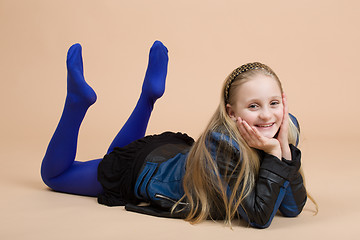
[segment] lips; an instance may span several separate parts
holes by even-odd
[[[276,123],[271,123],[267,124],[260,124],[262,125],[259,124],[255,125],[256,127],[261,128],[267,128],[271,127]]]

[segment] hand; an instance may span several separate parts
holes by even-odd
[[[262,150],[265,152],[281,159],[282,155],[282,152],[280,143],[278,139],[272,138],[268,138],[264,136],[254,127],[250,127],[248,123],[240,118],[241,117],[238,117],[237,122],[237,126],[240,133],[249,146],[257,149]]]
[[[287,100],[286,96],[283,92],[282,98],[283,106],[283,119],[280,127],[279,132],[277,136],[277,139],[280,143],[282,155],[282,157],[288,160],[291,160],[291,152],[289,146],[288,138],[289,122],[289,116]]]

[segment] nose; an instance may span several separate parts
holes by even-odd
[[[271,119],[272,114],[270,109],[266,107],[262,108],[260,113],[259,116],[262,120],[267,120]]]

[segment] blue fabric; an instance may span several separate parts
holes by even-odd
[[[275,215],[278,210],[280,205],[282,202],[286,192],[287,187],[288,189],[289,182],[287,181],[286,180],[284,184],[280,189],[280,191],[278,195],[277,199],[270,217],[267,223],[263,225],[260,225],[256,223],[252,222],[250,222],[250,225],[257,228],[265,228],[269,227]]]
[[[184,194],[184,191],[182,185],[182,179],[185,173],[185,169],[187,154],[178,154],[176,156],[157,165],[151,162],[147,162],[143,170],[140,174],[135,185],[135,193],[141,200],[148,201],[156,205],[162,205],[162,201],[167,198],[177,202]],[[289,186],[289,182],[274,173],[268,172],[268,174],[274,175],[268,181],[274,181],[275,178],[279,181],[275,181],[279,186],[279,191],[275,197],[274,195],[274,203],[269,212],[269,216],[263,224],[258,218],[256,222],[252,218],[258,213],[252,212],[252,216],[248,216],[249,212],[248,213],[240,206],[238,210],[241,217],[252,226],[258,228],[265,228],[270,225],[276,213],[283,201],[285,195]],[[212,154],[219,153],[215,150],[220,142],[227,142],[232,145],[234,151],[239,151],[239,146],[227,135],[212,131],[211,138],[209,138],[208,147]],[[231,190],[228,186],[227,194],[231,195]],[[164,197],[157,198],[160,195]]]
[[[75,161],[79,129],[82,122],[88,109],[96,100],[96,94],[92,88],[85,82],[83,70],[82,51],[80,44],[75,44],[68,49],[67,62],[67,68],[68,72],[67,83],[67,94],[63,112],[57,127],[50,141],[43,159],[41,169],[41,175],[45,184],[56,191],[82,195],[96,196],[103,191],[100,184],[97,180],[97,168],[101,159],[97,159],[84,162],[79,162]],[[116,136],[110,145],[108,152],[112,151],[113,147],[122,147],[137,139],[144,137],[148,123],[155,101],[163,95],[165,88],[165,81],[167,73],[168,59],[167,49],[160,41],[156,41],[150,50],[148,66],[142,88],[142,92],[135,108],[127,121]]]
[[[135,185],[135,195],[140,197],[139,199],[146,200],[144,201],[156,200],[156,193],[177,201],[184,195],[184,192],[182,184],[182,180],[185,173],[185,166],[186,162],[187,154],[179,153],[174,157],[160,164],[155,174],[153,175],[156,165],[151,162],[147,162],[143,171],[139,176]],[[153,170],[148,170],[150,168]]]
[[[156,41],[150,49],[148,67],[145,76],[140,97],[135,108],[127,121],[115,138],[108,149],[108,153],[112,151],[114,147],[122,147],[140,138],[144,137],[148,123],[155,101],[162,96],[165,90],[165,86],[168,64],[168,50],[160,41]]]
[[[148,186],[148,183],[150,179],[155,171],[158,165],[158,163],[147,162],[137,181],[135,185],[135,196],[140,199],[147,200],[149,200],[149,196],[148,196],[146,187]]]
[[[285,194],[284,199],[281,204],[279,209],[282,214],[287,217],[293,217],[297,216],[300,212],[293,196],[293,194],[291,188],[292,187],[288,187]]]
[[[218,142],[224,141],[229,142],[230,145],[236,148],[237,151],[240,151],[240,148],[237,142],[230,138],[229,136],[222,133],[216,132],[212,132],[211,134],[211,138],[212,138]],[[212,144],[207,145],[210,147],[211,147],[211,151],[215,150],[215,151],[211,153],[213,153],[213,157],[215,158],[215,154],[217,149],[216,145]]]

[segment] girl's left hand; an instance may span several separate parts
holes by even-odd
[[[254,127],[248,126],[250,125],[239,117],[237,119],[237,127],[240,133],[249,146],[257,149],[262,150],[267,153],[277,157],[277,158],[281,159],[282,155],[280,141],[274,138],[268,138],[264,136]]]
[[[283,119],[278,133],[277,138],[280,143],[282,153],[282,157],[288,160],[291,160],[291,152],[289,146],[288,138],[289,124],[289,114],[287,100],[285,93],[282,94],[283,110]]]

